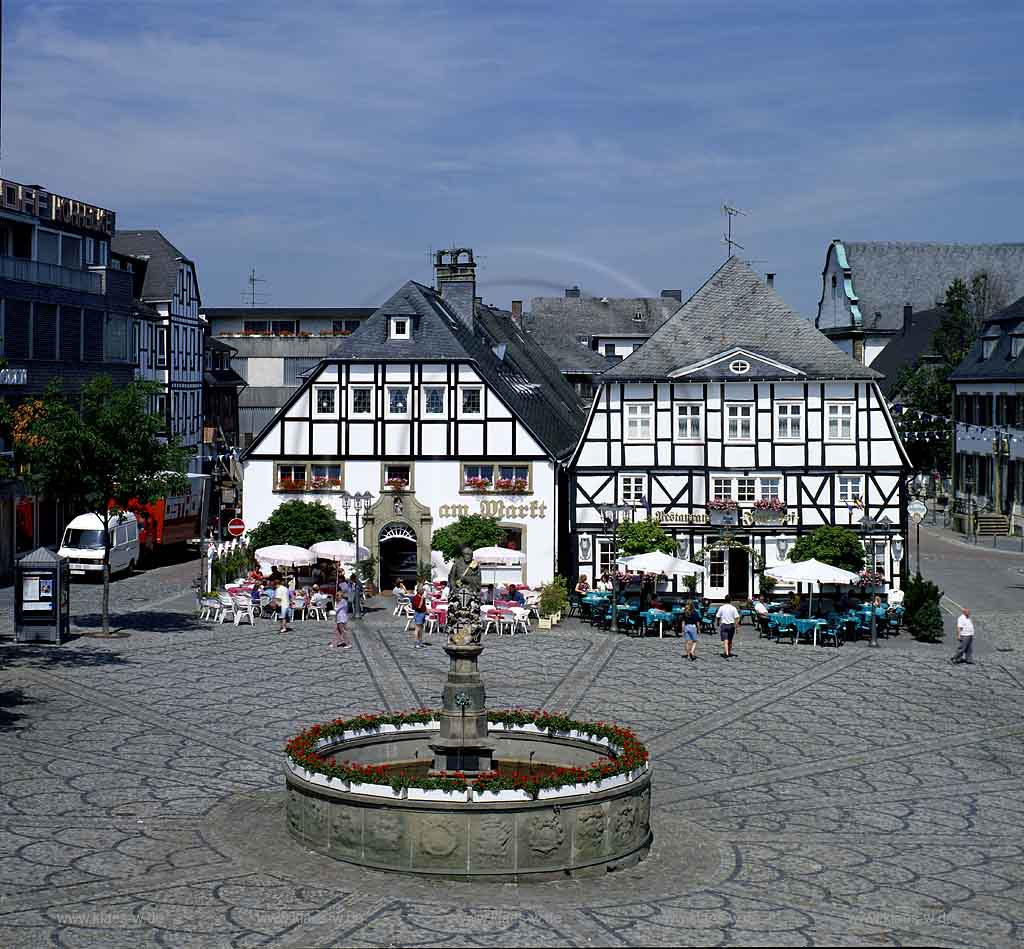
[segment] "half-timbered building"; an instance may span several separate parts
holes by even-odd
[[[511,314],[486,306],[475,296],[475,266],[471,250],[455,249],[435,255],[436,290],[410,280],[375,312],[355,334],[338,340],[337,350],[318,364],[243,454],[245,519],[255,526],[288,498],[323,499],[345,517],[340,492],[370,492],[374,500],[361,525],[361,541],[379,561],[379,581],[386,586],[398,577],[415,577],[418,563],[431,561],[431,532],[469,513],[498,518],[508,545],[523,551],[522,579],[532,584],[549,580],[560,569],[559,557],[566,544],[565,463],[575,447],[585,418],[572,389],[545,353],[531,346]]]
[[[601,514],[602,504],[633,506],[638,517],[653,516],[677,541],[678,555],[706,563],[705,593],[712,598],[756,593],[756,571],[781,560],[798,536],[822,525],[859,526],[873,566],[896,584],[906,531],[903,476],[909,462],[876,381],[878,374],[851,358],[793,310],[745,264],[733,256],[635,352],[604,373],[570,469],[570,511],[578,570],[593,575],[609,569],[614,561],[613,536]]]

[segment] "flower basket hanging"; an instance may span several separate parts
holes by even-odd
[[[707,506],[709,515],[709,520],[712,525],[738,525],[738,506],[736,501],[729,499],[715,499],[708,502]]]
[[[784,523],[786,515],[786,505],[778,498],[766,498],[756,501],[753,506],[753,519],[756,524],[778,525]]]

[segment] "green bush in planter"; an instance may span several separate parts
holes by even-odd
[[[567,582],[564,577],[557,576],[542,588],[539,599],[540,610],[542,615],[551,616],[567,609],[569,605]]]
[[[938,601],[934,600],[925,603],[917,611],[909,627],[912,637],[917,641],[929,643],[937,643],[942,642],[944,635],[944,624]]]

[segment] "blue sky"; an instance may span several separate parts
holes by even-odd
[[[798,311],[813,316],[828,239],[992,242],[1024,240],[1024,132],[1019,63],[1024,7],[1013,3],[745,3],[332,3],[7,0],[4,40],[3,174],[116,209],[121,226],[156,226],[197,263],[205,305],[237,305],[250,267],[255,267],[275,305],[337,306],[377,304],[408,277],[430,282],[428,250],[452,244],[473,246],[481,260],[479,284],[486,300],[504,305],[576,284],[600,296],[694,290],[724,258],[722,201],[747,209],[736,232],[756,270],[778,272],[777,287]]]

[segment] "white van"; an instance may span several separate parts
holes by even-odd
[[[90,573],[102,574],[104,549],[103,532],[103,521],[99,515],[92,513],[75,516],[66,529],[57,555],[68,560],[72,576],[84,576]],[[136,516],[130,512],[111,517],[109,527],[111,538],[110,563],[111,574],[127,571],[132,573],[139,559],[139,528]]]

